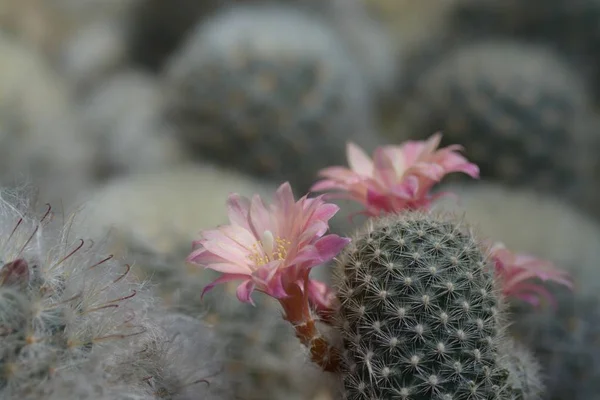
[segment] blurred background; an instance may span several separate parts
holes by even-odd
[[[31,181],[44,199],[58,199],[64,204],[79,204],[102,187],[125,185],[143,179],[160,193],[179,179],[194,187],[196,205],[218,196],[217,189],[198,176],[196,185],[180,177],[192,169],[209,181],[216,175],[218,184],[233,188],[240,183],[219,176],[225,174],[251,185],[274,185],[289,179],[299,196],[309,188],[321,167],[345,163],[345,143],[352,140],[369,150],[382,143],[397,144],[409,139],[424,139],[442,130],[445,144],[458,143],[465,146],[468,157],[481,166],[483,180],[514,188],[522,188],[561,198],[593,217],[600,215],[598,203],[598,100],[600,93],[600,62],[596,55],[600,45],[600,1],[532,0],[276,0],[1,0],[0,7],[0,178],[5,185]],[[175,208],[187,189],[170,188]],[[154,202],[154,194],[132,202]],[[153,174],[173,173],[155,180]]]
[[[0,185],[9,186],[32,185],[43,202],[58,202],[67,209],[86,206],[86,234],[114,231],[123,236],[123,247],[143,264],[147,253],[176,258],[184,257],[196,232],[226,222],[224,201],[229,192],[270,195],[279,183],[290,180],[297,196],[303,195],[315,180],[317,171],[325,166],[346,164],[345,145],[350,140],[370,151],[379,144],[398,144],[409,139],[425,139],[439,130],[444,134],[443,144],[462,144],[470,160],[480,165],[483,183],[449,179],[480,229],[516,248],[568,264],[596,265],[600,242],[596,221],[600,215],[600,134],[600,1],[596,0],[81,0],[0,0]],[[333,230],[348,234],[347,208],[334,222]],[[284,373],[280,365],[269,365],[271,373]],[[257,399],[280,397],[257,391]],[[153,265],[152,276],[166,276]]]

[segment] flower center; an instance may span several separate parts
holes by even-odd
[[[288,249],[291,244],[289,240],[281,238],[275,238],[271,231],[265,231],[261,237],[261,240],[253,244],[251,250],[251,254],[247,257],[257,266],[261,266],[273,261],[281,261],[286,259],[287,255]]]

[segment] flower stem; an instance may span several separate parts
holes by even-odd
[[[316,322],[312,315],[306,294],[306,290],[302,290],[297,283],[287,285],[286,290],[288,297],[279,300],[284,310],[284,319],[290,322],[295,329],[296,335],[303,345],[309,349],[311,360],[322,368],[325,372],[338,372],[340,361],[338,352],[334,347],[330,345],[326,338],[322,336],[317,327]]]

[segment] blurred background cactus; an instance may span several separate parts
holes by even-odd
[[[68,82],[51,69],[49,62],[31,48],[25,42],[0,31],[0,51],[2,55],[0,66],[0,179],[3,185],[19,179],[27,179],[39,187],[44,195],[56,199],[60,196],[66,199],[74,194],[89,181],[90,166],[87,162],[90,154],[86,135],[82,133],[72,106],[69,90]],[[69,157],[64,157],[64,151],[68,151]]]
[[[548,258],[575,274],[577,289],[572,293],[549,287],[558,298],[558,307],[534,312],[524,305],[510,303],[511,339],[502,350],[507,356],[497,362],[510,371],[510,385],[520,386],[525,400],[536,398],[544,385],[540,400],[596,399],[598,370],[597,261],[600,257],[600,230],[594,220],[600,218],[600,134],[600,71],[597,22],[600,4],[597,0],[421,0],[2,0],[0,4],[0,187],[18,188],[29,181],[39,192],[27,194],[43,215],[47,201],[56,215],[78,214],[67,235],[76,249],[80,237],[87,244],[43,279],[23,284],[23,270],[33,279],[49,261],[39,255],[53,251],[54,262],[69,254],[65,246],[33,247],[41,243],[63,243],[65,228],[36,235],[20,258],[14,239],[0,243],[0,328],[0,394],[3,398],[62,399],[72,395],[84,399],[264,399],[333,400],[338,395],[335,380],[313,368],[270,299],[255,296],[263,312],[237,304],[219,288],[199,301],[200,290],[214,275],[191,269],[182,261],[198,231],[226,222],[225,197],[232,192],[269,198],[281,181],[290,181],[297,197],[307,190],[321,167],[346,163],[345,144],[351,139],[369,151],[379,144],[427,138],[436,131],[444,132],[444,144],[463,144],[470,160],[480,165],[483,182],[452,182],[461,200],[443,199],[437,207],[462,214],[480,236],[499,238],[512,249]],[[140,293],[126,303],[143,314],[148,333],[116,358],[109,345],[124,349],[113,340],[92,347],[71,345],[98,335],[97,323],[109,314],[112,324],[122,310],[109,308],[89,319],[78,314],[92,303],[76,306],[67,299],[80,289],[91,290],[88,279],[106,283],[121,274],[129,262],[131,278],[118,283],[119,299],[133,288]],[[105,253],[114,255],[106,276],[69,273]],[[0,234],[7,238],[23,208],[3,207]],[[331,228],[347,236],[358,223],[347,220],[354,208],[344,207]],[[39,219],[25,219],[17,233],[31,232]],[[534,370],[538,360],[542,383],[522,372]],[[320,279],[330,280],[331,268],[321,268]],[[137,368],[119,368],[116,359]],[[204,356],[215,363],[193,363]],[[39,335],[48,340],[30,342]]]
[[[189,150],[222,164],[234,166],[243,171],[279,180],[288,180],[302,191],[308,190],[319,168],[344,161],[344,142],[351,139],[369,147],[375,141],[372,123],[372,109],[368,90],[352,56],[345,51],[345,44],[327,24],[296,7],[247,5],[229,9],[220,13],[194,31],[167,68],[167,76],[172,92],[169,114],[178,133]]]
[[[470,160],[478,164],[483,179],[493,178],[510,185],[520,185],[556,193],[568,193],[584,173],[581,168],[586,166],[583,160],[595,157],[591,143],[592,132],[581,132],[577,128],[579,121],[588,117],[589,98],[584,81],[560,58],[544,48],[512,42],[480,42],[457,49],[443,58],[419,78],[414,94],[407,103],[405,121],[407,131],[425,136],[434,131],[443,130],[445,144],[467,143],[466,153]]]

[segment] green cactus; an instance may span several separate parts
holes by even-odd
[[[468,38],[487,36],[501,36],[548,45],[564,53],[581,72],[598,84],[600,66],[595,56],[600,50],[600,32],[595,28],[600,14],[600,2],[596,0],[553,0],[549,1],[539,0],[522,1],[518,0],[458,0],[451,16],[454,25],[451,29],[461,36]]]
[[[288,180],[300,191],[308,190],[320,168],[345,162],[345,141],[350,140],[371,148],[376,140],[371,129],[372,120],[369,87],[336,31],[296,7],[251,5],[234,7],[218,14],[199,26],[172,61],[167,70],[167,78],[170,89],[167,114],[186,148],[196,155],[263,177],[279,181]]]
[[[515,304],[513,314],[514,323],[511,327],[511,333],[523,343],[528,346],[538,359],[541,365],[547,392],[546,400],[579,400],[598,399],[600,392],[600,299],[596,292],[592,293],[577,289],[573,291],[560,287],[548,286],[555,298],[557,307],[548,306],[541,309],[534,309],[524,304]]]
[[[590,109],[589,96],[581,78],[554,53],[542,47],[505,41],[487,41],[456,48],[420,76],[414,94],[405,109],[407,129],[413,135],[425,136],[440,129],[444,134],[444,144],[456,143],[464,145],[469,159],[478,164],[483,178],[491,178],[513,186],[525,186],[561,194],[574,190],[586,172],[586,166],[573,160],[591,158],[593,129],[581,129]]]
[[[339,264],[338,293],[341,304],[338,321],[345,348],[343,358],[346,367],[344,375],[345,398],[352,399],[512,399],[516,392],[510,386],[510,369],[506,368],[505,357],[499,352],[503,345],[502,301],[497,292],[491,267],[485,254],[466,226],[448,219],[419,213],[406,213],[369,222],[366,229],[357,235],[341,257]]]

